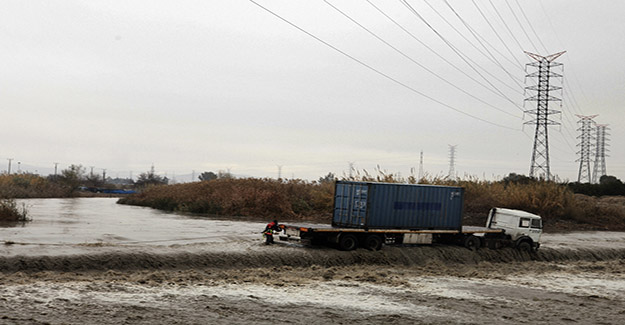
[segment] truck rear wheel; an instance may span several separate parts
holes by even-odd
[[[470,235],[466,237],[464,242],[464,246],[470,250],[476,251],[480,248],[481,244],[481,239],[473,235]]]
[[[380,236],[376,235],[369,235],[365,240],[365,241],[364,245],[366,249],[371,250],[379,250],[381,249],[383,244],[382,239]]]
[[[358,245],[358,241],[357,239],[354,235],[348,234],[342,234],[340,238],[339,243],[339,247],[341,250],[348,251],[356,249]]]

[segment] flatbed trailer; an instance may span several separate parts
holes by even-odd
[[[464,189],[460,187],[413,184],[397,184],[345,181],[337,181],[335,185],[333,218],[331,225],[286,224],[281,226],[285,232],[279,238],[284,240],[299,239],[304,243],[337,246],[342,250],[351,250],[362,247],[372,250],[379,250],[385,244],[426,244],[439,243],[461,245],[475,251],[484,245],[493,248],[511,246],[527,251],[538,248],[542,227],[541,217],[524,211],[501,208],[493,208],[489,213],[485,227],[463,226]]]
[[[307,225],[294,225],[284,224],[280,226],[285,232],[280,236],[280,240],[298,240],[305,244],[330,244],[337,245],[340,250],[351,250],[362,247],[372,250],[380,250],[383,244],[391,245],[396,244],[425,244],[440,243],[459,244],[473,250],[485,245],[491,240],[497,238],[502,241],[505,237],[504,229],[470,226],[462,226],[460,230],[446,229],[382,229],[360,228],[344,228],[329,226]]]

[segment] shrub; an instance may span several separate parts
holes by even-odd
[[[149,187],[141,193],[120,199],[119,203],[147,206],[165,210],[233,216],[252,216],[266,219],[276,217],[280,219],[301,219],[330,223],[333,209],[334,181],[308,182],[300,180],[247,179],[219,178],[212,181]],[[419,180],[421,184],[454,186],[465,187],[465,215],[472,226],[483,224],[489,210],[493,207],[519,209],[534,213],[542,216],[546,225],[556,225],[560,222],[584,224],[586,229],[602,229],[625,230],[625,199],[615,201],[624,203],[620,205],[604,200],[592,200],[585,196],[574,194],[567,185],[528,178],[517,175],[501,181],[483,181],[476,178],[467,177],[458,180],[436,177]],[[414,177],[404,179],[385,172],[375,178],[364,171],[362,176],[358,173],[349,179],[356,181],[406,183],[415,181]]]
[[[0,222],[21,222],[28,221],[27,210],[24,204],[18,205],[14,199],[0,199]]]

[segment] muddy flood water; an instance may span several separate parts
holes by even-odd
[[[296,243],[280,243],[270,246],[262,245],[263,222],[222,219],[167,213],[145,208],[117,205],[116,199],[102,198],[25,200],[32,221],[25,224],[0,225],[0,324],[392,324],[536,324],[625,324],[625,232],[587,232],[544,235],[542,248],[535,254],[520,253],[512,249],[471,251],[453,246],[385,247],[376,253],[360,249],[349,252],[320,247],[304,247]]]

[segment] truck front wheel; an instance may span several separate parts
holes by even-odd
[[[523,241],[519,243],[517,247],[519,251],[523,252],[527,252],[528,253],[532,252],[532,248],[531,244],[527,241]]]
[[[340,237],[339,243],[339,247],[341,250],[348,251],[356,249],[358,245],[358,241],[356,237],[353,235],[349,234],[345,234]]]

